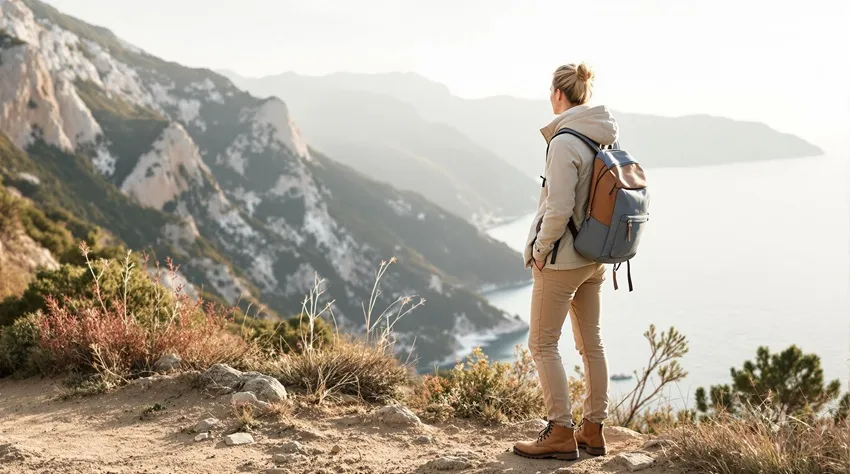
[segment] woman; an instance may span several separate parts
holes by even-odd
[[[567,64],[554,71],[550,95],[552,110],[558,116],[541,131],[548,144],[544,178],[537,213],[530,229],[524,256],[527,267],[531,267],[534,281],[531,306],[529,348],[537,367],[549,423],[536,440],[516,443],[514,452],[522,456],[536,458],[579,459],[578,447],[584,448],[590,455],[603,455],[607,452],[602,424],[608,415],[608,368],[600,331],[600,294],[605,275],[604,266],[585,259],[574,250],[572,234],[568,230],[568,223],[571,218],[579,229],[585,217],[595,152],[577,137],[565,133],[552,138],[557,131],[566,128],[573,129],[601,145],[612,145],[617,139],[617,124],[606,107],[586,105],[592,94],[594,73],[586,64]],[[567,314],[569,314],[576,347],[582,357],[588,391],[584,403],[584,418],[577,430],[574,426],[565,370],[557,348]]]

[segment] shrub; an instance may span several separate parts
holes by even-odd
[[[19,217],[21,205],[20,200],[5,190],[4,188],[0,187],[0,236],[7,236],[19,227]]]
[[[758,409],[745,408],[736,416],[726,413],[722,413],[709,420],[696,424],[685,424],[670,433],[669,438],[673,441],[671,454],[688,472],[707,472],[727,474],[846,474],[850,465],[850,422],[833,423],[831,419],[820,419],[808,424],[792,418],[782,423],[771,422],[770,414]]]
[[[280,354],[294,352],[301,352],[304,348],[303,340],[310,334],[310,318],[302,315],[294,316],[282,321],[253,318],[239,315],[234,321],[235,328],[247,342],[255,344],[262,350],[271,354]],[[315,336],[312,345],[319,348],[331,343],[334,337],[332,328],[322,318],[318,318],[313,321],[312,331]]]
[[[16,320],[12,325],[2,328],[0,335],[0,376],[16,373],[26,376],[31,374],[34,369],[32,355],[33,351],[37,349],[40,339],[39,320],[44,315],[40,313],[30,314]]]
[[[492,423],[523,420],[541,417],[544,413],[542,393],[539,388],[535,365],[528,351],[517,348],[516,359],[514,363],[497,362],[492,364],[480,348],[475,348],[464,364],[460,363],[446,376],[438,375],[426,376],[421,387],[417,389],[415,396],[416,402],[428,418],[438,421],[444,421],[450,417],[471,418],[479,418]]]
[[[819,356],[812,354],[805,354],[797,347],[793,345],[781,353],[771,355],[767,347],[759,347],[755,362],[745,361],[742,369],[731,368],[732,385],[711,386],[708,392],[701,386],[696,392],[696,408],[703,413],[708,413],[712,410],[736,414],[748,405],[757,406],[764,405],[764,412],[770,414],[775,419],[789,415],[800,417],[815,417],[840,395],[840,382],[835,380],[826,384]]]
[[[178,353],[182,359],[184,367],[201,369],[213,364],[239,360],[248,350],[248,345],[237,336],[227,331],[227,320],[232,311],[198,300],[192,300],[182,292],[169,290],[137,268],[128,256],[123,265],[114,261],[88,262],[88,272],[92,275],[91,288],[85,292],[72,284],[76,298],[65,298],[65,305],[51,295],[46,297],[46,309],[44,317],[36,319],[40,335],[38,345],[41,352],[38,369],[43,373],[70,372],[96,375],[102,385],[111,385],[150,372],[152,364],[166,353]],[[83,246],[83,254],[88,258],[88,248]],[[80,284],[80,280],[71,278],[72,283]]]
[[[60,306],[66,306],[73,312],[81,310],[93,300],[102,300],[106,302],[120,302],[126,312],[143,318],[166,317],[166,310],[174,304],[172,292],[161,285],[147,274],[136,269],[145,264],[126,252],[123,261],[106,259],[90,260],[83,267],[63,263],[58,270],[47,270],[39,271],[22,296],[8,298],[0,304],[0,325],[7,325],[20,315],[47,309],[47,297],[53,297]],[[87,259],[91,256],[89,248],[84,245],[84,252]]]
[[[618,403],[611,412],[610,419],[612,424],[644,432],[656,432],[660,427],[672,425],[676,417],[668,403],[654,409],[651,406],[660,399],[664,388],[685,378],[687,374],[677,361],[688,352],[687,338],[671,326],[666,333],[657,334],[654,324],[650,326],[644,335],[650,346],[650,357],[646,366],[639,372],[634,372],[637,379],[636,387]]]

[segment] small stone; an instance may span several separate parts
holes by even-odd
[[[180,369],[182,359],[178,354],[169,353],[161,356],[154,364],[152,368],[155,372],[162,373],[166,373]]]
[[[286,464],[298,462],[306,459],[306,457],[301,454],[295,453],[285,453],[283,454],[277,454],[273,455],[273,462],[280,464]]]
[[[225,364],[215,364],[202,374],[202,379],[205,381],[208,388],[230,390],[236,390],[243,382],[241,372]]]
[[[342,448],[338,445],[334,445],[331,449],[330,453],[331,455],[335,455],[339,454],[342,450]]]
[[[415,441],[418,444],[430,444],[434,442],[434,439],[428,436],[424,435],[423,435],[416,438]]]
[[[279,450],[283,453],[291,453],[306,454],[305,448],[297,441],[289,441],[278,446]]]
[[[209,417],[200,421],[194,426],[193,431],[197,433],[201,433],[210,431],[210,430],[219,426],[220,422],[219,420],[213,417]]]
[[[251,434],[242,432],[229,435],[225,437],[225,443],[229,446],[235,446],[240,445],[251,444],[255,442]]]
[[[287,399],[287,393],[283,385],[275,378],[268,376],[261,375],[261,376],[248,380],[242,387],[242,391],[255,393],[258,399],[267,402],[275,402],[282,401]]]
[[[268,469],[264,471],[263,470],[264,474],[291,474],[291,471],[290,471],[286,469],[272,468],[274,469]]]
[[[463,470],[472,467],[472,465],[467,458],[456,456],[445,456],[429,461],[425,466],[426,468],[443,471]]]
[[[154,374],[154,375],[147,377],[140,378],[135,381],[141,389],[146,391],[152,388],[164,380],[168,380],[174,378],[169,375],[158,374]]]
[[[405,426],[414,426],[422,424],[420,420],[411,410],[406,407],[398,405],[389,405],[380,409],[373,415],[375,419],[389,426],[394,426],[398,427]]]
[[[202,433],[201,433],[194,437],[194,442],[198,442],[206,440],[210,438],[210,434],[206,432]]]
[[[671,445],[671,440],[664,438],[655,438],[649,440],[643,445],[641,449],[649,449],[657,447],[666,447]]]
[[[643,435],[633,430],[623,427],[617,426],[613,426],[609,427],[607,425],[604,429],[604,433],[606,438],[610,438],[617,441],[623,441],[635,439],[642,439]]]
[[[614,458],[625,464],[629,471],[630,472],[639,471],[651,467],[655,460],[650,456],[644,453],[636,452],[629,452],[625,453],[621,453]]]
[[[252,406],[265,411],[269,411],[269,404],[263,401],[258,400],[255,394],[251,392],[239,392],[231,395],[231,404],[237,408],[244,406]]]

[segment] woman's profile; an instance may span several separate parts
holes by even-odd
[[[603,424],[608,415],[608,365],[600,331],[600,295],[606,267],[580,256],[573,247],[573,238],[567,227],[570,218],[579,228],[585,218],[595,152],[576,136],[556,133],[565,128],[574,130],[603,146],[615,144],[618,134],[617,124],[606,106],[588,106],[593,90],[594,72],[585,64],[568,64],[557,68],[553,75],[550,93],[551,110],[558,116],[541,130],[548,147],[538,209],[529,232],[524,254],[526,266],[532,268],[533,284],[528,345],[536,365],[544,398],[548,424],[536,439],[517,443],[514,447],[515,454],[531,458],[579,459],[579,447],[591,455],[603,455],[607,453]],[[576,427],[572,417],[567,378],[558,347],[565,321],[568,314],[576,347],[582,358],[587,387],[581,424]]]

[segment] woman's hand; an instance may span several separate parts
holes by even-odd
[[[542,271],[545,265],[545,261],[534,259],[534,264],[536,268],[540,271]]]

